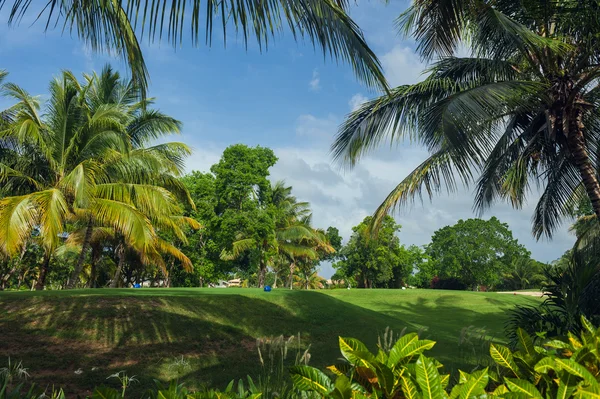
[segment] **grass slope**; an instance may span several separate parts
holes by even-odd
[[[450,368],[470,365],[473,347],[457,345],[461,330],[467,326],[484,327],[495,340],[502,341],[506,311],[516,304],[539,304],[538,298],[497,294],[430,290],[336,290],[319,292],[278,290],[268,293],[255,289],[183,289],[94,290],[0,293],[0,367],[7,361],[6,357],[23,361],[36,383],[65,386],[70,393],[88,393],[93,386],[108,383],[107,376],[120,370],[137,375],[142,385],[148,386],[153,378],[167,380],[177,377],[172,366],[176,358],[185,358],[192,367],[182,379],[191,385],[208,384],[222,387],[231,379],[257,374],[259,365],[255,347],[257,337],[301,334],[305,343],[311,345],[311,364],[320,368],[338,359],[337,336],[350,336],[358,338],[374,349],[379,334],[388,326],[395,331],[426,329],[424,336],[439,342],[431,353]]]

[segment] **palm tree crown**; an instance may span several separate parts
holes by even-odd
[[[532,187],[539,185],[543,189],[533,217],[534,236],[551,235],[571,207],[587,195],[591,200],[596,214],[600,214],[600,187],[596,172],[600,166],[596,155],[600,136],[600,54],[597,49],[600,29],[600,7],[593,1],[548,2],[539,0],[526,3],[502,0],[491,3],[482,1],[418,0],[401,17],[399,22],[407,32],[414,32],[421,52],[429,61],[439,57],[429,68],[427,78],[419,83],[393,89],[392,94],[369,101],[350,115],[341,128],[333,147],[334,156],[350,165],[385,140],[393,142],[408,138],[425,146],[432,154],[393,190],[376,212],[375,224],[379,224],[386,213],[425,192],[430,196],[444,188],[452,192],[461,183],[469,184],[476,181],[475,209],[481,212],[498,200],[507,200],[515,207],[521,207]],[[460,57],[455,55],[461,44],[470,50],[472,56]]]

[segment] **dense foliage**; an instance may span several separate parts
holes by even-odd
[[[476,219],[460,220],[454,225],[441,228],[433,234],[431,243],[427,247],[426,252],[430,260],[427,266],[419,270],[420,278],[431,281],[435,276],[442,280],[451,279],[457,279],[467,287],[475,289],[480,286],[491,287],[501,284],[505,276],[516,269],[511,270],[511,266],[530,260],[528,251],[514,239],[508,225],[501,223],[497,218],[493,217],[489,220]],[[523,281],[520,288],[528,288],[527,284]]]
[[[518,350],[514,352],[502,345],[491,344],[489,349],[491,360],[489,367],[470,372],[459,371],[458,381],[451,383],[450,374],[443,374],[443,365],[423,353],[435,345],[434,341],[420,339],[416,333],[407,334],[388,347],[379,346],[377,353],[371,353],[363,343],[353,338],[340,338],[339,343],[344,362],[327,368],[336,375],[335,381],[319,370],[308,366],[295,366],[291,371],[295,386],[302,390],[317,393],[319,397],[339,399],[362,398],[412,398],[416,399],[467,398],[594,398],[600,393],[600,357],[597,351],[600,340],[600,331],[583,318],[584,329],[579,337],[571,334],[568,339],[544,341],[536,344],[533,338],[522,330],[517,330]]]
[[[395,342],[390,335],[379,341],[377,353],[371,353],[365,344],[354,338],[339,337],[339,346],[342,357],[338,362],[328,367],[328,374],[308,365],[308,350],[299,353],[289,373],[293,386],[289,386],[285,381],[284,363],[274,358],[286,359],[287,346],[275,348],[283,350],[278,354],[261,356],[264,374],[257,385],[249,376],[247,385],[241,380],[232,382],[222,391],[208,388],[195,392],[176,382],[165,385],[159,382],[141,397],[148,398],[200,398],[257,399],[263,396],[291,399],[302,398],[326,398],[341,399],[364,398],[464,399],[477,398],[596,398],[600,392],[600,356],[597,350],[600,340],[600,330],[584,318],[580,321],[583,328],[579,335],[571,334],[567,338],[550,340],[531,336],[520,328],[514,333],[517,338],[516,350],[497,344],[489,344],[489,358],[482,359],[488,366],[467,372],[460,370],[455,378],[444,372],[442,363],[424,354],[437,343],[419,337],[417,333],[410,333],[400,336]],[[55,398],[67,397],[61,389],[53,387],[51,392],[25,383],[28,373],[21,363],[9,363],[8,367],[0,369],[0,398],[36,398],[43,394]],[[111,376],[120,384],[120,388],[99,387],[95,389],[92,398],[128,398],[127,390],[136,378],[121,372]],[[261,354],[262,340],[257,348]],[[279,341],[286,343],[282,336]]]
[[[416,246],[402,246],[397,235],[401,228],[391,216],[385,216],[375,236],[368,230],[373,218],[367,217],[358,225],[353,228],[353,233],[349,241],[336,255],[338,260],[334,265],[336,272],[331,280],[364,288],[400,288],[408,285],[424,288],[466,290],[488,289],[500,290],[539,289],[546,280],[543,271],[544,264],[531,259],[530,254],[513,236],[507,225],[493,217],[489,220],[476,219],[460,220],[455,225],[443,227],[434,233],[431,242],[422,249]]]

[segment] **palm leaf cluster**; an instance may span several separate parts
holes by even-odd
[[[475,211],[482,212],[497,201],[506,201],[520,209],[534,188],[542,192],[532,218],[533,234],[551,236],[572,207],[583,198],[589,197],[596,215],[600,215],[600,186],[598,182],[598,144],[600,137],[600,73],[598,43],[600,8],[595,1],[494,1],[416,0],[398,20],[400,28],[415,37],[420,53],[431,62],[426,79],[419,83],[395,88],[387,95],[368,102],[349,116],[342,126],[333,147],[334,157],[350,166],[384,142],[394,143],[408,139],[427,148],[431,155],[400,182],[376,211],[374,224],[380,224],[385,214],[424,194],[430,196],[442,190],[454,191],[466,184],[475,186]],[[464,47],[471,55],[464,57],[456,55]]]
[[[118,73],[107,66],[100,74],[85,75],[82,83],[69,72],[64,72],[50,83],[48,101],[44,103],[15,84],[4,84],[3,92],[16,103],[2,112],[3,124],[0,133],[0,181],[2,189],[0,204],[0,251],[8,256],[15,256],[37,236],[45,254],[37,286],[42,289],[50,258],[63,244],[81,247],[81,254],[71,279],[71,286],[76,283],[89,247],[102,250],[107,242],[113,242],[119,266],[112,285],[118,285],[126,251],[135,253],[141,263],[164,267],[164,255],[174,257],[190,270],[192,266],[188,258],[161,235],[169,234],[186,243],[186,231],[189,227],[198,228],[197,222],[183,216],[179,203],[192,201],[177,177],[182,173],[184,159],[191,151],[182,143],[151,144],[157,139],[179,131],[180,122],[151,108],[152,99],[140,99],[140,91],[135,82],[121,79]]]
[[[358,78],[371,87],[387,87],[378,59],[367,45],[360,29],[347,13],[349,3],[345,0],[241,1],[218,2],[210,1],[204,3],[199,0],[154,1],[130,0],[102,1],[91,0],[73,1],[51,0],[39,5],[30,1],[12,0],[0,0],[0,10],[7,9],[9,24],[19,22],[26,16],[34,16],[46,23],[46,29],[58,27],[67,32],[74,33],[95,51],[114,50],[127,61],[131,69],[133,80],[145,91],[148,81],[148,72],[139,42],[146,37],[150,43],[164,38],[175,47],[182,44],[185,36],[190,35],[192,44],[199,45],[203,31],[206,44],[212,44],[214,31],[221,32],[224,44],[227,43],[228,32],[233,31],[247,45],[254,38],[261,49],[267,49],[272,40],[286,30],[296,39],[307,39],[313,46],[321,48],[324,55],[350,64]]]

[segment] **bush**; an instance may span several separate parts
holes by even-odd
[[[452,277],[450,278],[440,278],[436,276],[431,280],[430,287],[433,289],[457,290],[467,290],[467,285],[457,278]]]
[[[583,317],[596,324],[600,323],[600,268],[595,257],[590,259],[581,254],[576,253],[570,259],[567,265],[563,267],[548,267],[543,270],[547,283],[542,287],[547,297],[540,307],[526,306],[517,306],[512,312],[506,328],[507,334],[513,343],[516,342],[515,330],[522,328],[531,335],[544,333],[546,337],[565,336],[568,332],[576,333],[583,328],[581,321]]]
[[[369,352],[363,343],[353,338],[339,338],[339,346],[344,362],[327,367],[336,376],[334,380],[320,370],[307,366],[297,366],[292,369],[292,379],[297,389],[315,394],[323,398],[342,399],[361,398],[460,399],[501,397],[506,398],[600,398],[600,384],[597,379],[600,372],[600,354],[597,349],[600,342],[600,329],[595,329],[587,320],[582,319],[584,330],[579,338],[571,334],[568,339],[547,341],[541,345],[535,345],[533,339],[522,329],[517,330],[518,349],[515,353],[503,345],[490,344],[490,354],[496,366],[495,370],[487,367],[470,373],[460,371],[456,385],[450,385],[450,375],[443,372],[443,366],[435,359],[425,356],[424,352],[432,348],[436,342],[421,339],[414,333],[403,336],[388,351],[381,347],[376,354]]]

